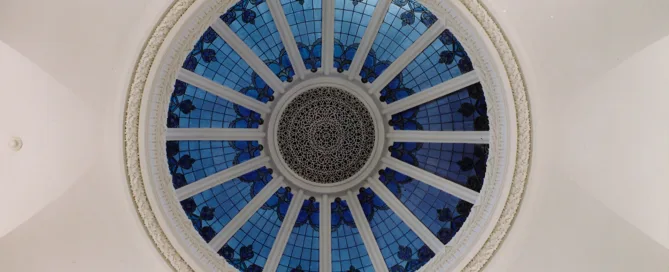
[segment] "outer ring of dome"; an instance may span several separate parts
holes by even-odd
[[[267,143],[273,163],[273,167],[286,177],[286,182],[306,191],[307,195],[312,195],[317,196],[323,194],[327,194],[340,196],[345,195],[346,190],[355,189],[375,171],[382,154],[384,154],[385,146],[385,131],[383,118],[374,99],[370,96],[362,85],[353,83],[341,74],[332,74],[327,76],[317,73],[321,75],[296,83],[284,93],[274,107],[269,120],[267,129],[268,133]],[[360,171],[349,178],[342,181],[330,184],[322,184],[310,181],[301,177],[292,170],[286,163],[279,150],[277,140],[277,127],[282,114],[286,106],[297,96],[316,87],[334,87],[344,91],[354,96],[365,105],[372,118],[374,123],[375,139],[374,147],[367,161]]]
[[[216,18],[236,2],[231,0],[196,1],[192,0],[176,0],[153,31],[144,48],[138,61],[129,87],[125,113],[124,138],[126,175],[138,212],[157,248],[176,271],[235,271],[232,267],[206,244],[192,227],[177,201],[164,157],[166,105],[177,71],[193,43]],[[525,83],[515,56],[506,38],[493,18],[478,0],[421,0],[422,4],[447,25],[468,52],[481,79],[486,97],[491,99],[488,109],[490,114],[491,151],[485,185],[469,219],[451,242],[421,269],[425,271],[480,271],[490,259],[501,243],[512,223],[521,201],[529,167],[531,148],[531,123]]]

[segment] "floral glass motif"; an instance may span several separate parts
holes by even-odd
[[[277,76],[284,81],[291,79],[294,74],[292,66],[281,41],[280,35],[271,15],[267,3],[263,0],[241,0],[222,15],[220,17],[240,39],[246,43],[256,55],[260,57]]]
[[[186,58],[183,65],[183,68],[235,90],[245,94],[262,102],[267,102],[273,99],[273,91],[269,87],[231,47],[212,29],[208,28],[196,43],[193,49]],[[178,94],[185,92],[184,83],[178,80],[175,89],[175,93]]]
[[[469,214],[472,207],[472,204],[424,183],[408,177],[405,175],[388,168],[379,171],[380,179],[386,186],[433,234],[439,238],[442,243],[447,244],[462,226]]]
[[[319,217],[319,207],[320,203],[313,198],[304,201],[293,229],[279,263],[278,271],[318,271],[319,265],[319,231],[318,227]]]
[[[435,255],[410,228],[369,188],[359,190],[358,198],[368,220],[373,234],[380,249],[387,266],[392,271],[416,271]]]
[[[473,69],[469,58],[463,47],[455,38],[449,30],[445,30],[438,38],[417,55],[415,59],[408,64],[385,88],[382,92],[385,101],[388,103],[395,101],[447,81]]]
[[[437,18],[423,6],[414,0],[393,0],[381,26],[370,51],[365,61],[366,67],[361,70],[360,75],[366,81],[371,82],[381,74],[381,72],[387,68],[387,64],[395,60],[431,26],[437,21]]]
[[[175,188],[180,188],[187,184],[216,173],[260,155],[261,150],[264,148],[255,141],[168,141],[166,146],[167,160],[170,171],[172,175]]]
[[[322,16],[321,0],[281,0],[287,20],[293,34],[302,58],[307,69],[315,72],[321,65],[321,54],[322,50],[321,46]]]
[[[357,50],[358,45],[361,41],[376,6],[377,1],[373,0],[335,0],[335,14],[334,37],[335,41],[334,50],[334,64],[340,73],[348,69],[353,58]]]
[[[464,144],[442,143],[395,143],[390,148],[391,156],[398,159],[434,174],[458,183],[471,189],[477,191],[481,190],[486,170],[486,165],[489,149],[488,144]]]
[[[365,271],[374,272],[372,264],[361,237],[355,224],[353,218],[346,201],[338,198],[331,204],[331,213],[332,227],[331,231],[332,269],[333,272],[360,272]]]
[[[177,81],[170,100],[167,124],[168,128],[257,128],[263,122],[259,114],[242,106],[238,105],[181,81]]]
[[[489,122],[487,112],[487,106],[481,86],[478,83],[465,88],[440,98],[393,115],[390,121],[390,125],[397,130],[419,130],[442,131],[489,131]]]
[[[217,253],[223,257],[233,266],[242,271],[262,271],[262,267],[266,262],[288,208],[293,197],[290,188],[281,187],[277,191],[231,238]]]

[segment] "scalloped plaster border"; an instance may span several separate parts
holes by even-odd
[[[196,0],[177,0],[164,16],[147,43],[137,64],[128,96],[125,126],[126,171],[129,185],[139,214],[143,220],[148,233],[152,238],[156,246],[173,268],[178,271],[193,271],[192,267],[179,253],[162,229],[151,206],[144,183],[140,160],[139,144],[140,112],[144,90],[155,59],[167,36],[182,16]],[[494,20],[490,16],[484,6],[476,0],[459,0],[476,19],[485,31],[501,58],[513,95],[517,124],[517,147],[514,172],[510,192],[499,219],[489,237],[463,270],[470,271],[480,271],[494,253],[504,238],[512,222],[520,203],[529,167],[530,146],[531,142],[529,111],[524,82],[514,55],[506,39]],[[422,270],[444,269],[456,252],[452,250],[438,256]],[[449,8],[440,1],[428,0],[426,4],[448,10]],[[229,266],[213,265],[216,270],[229,270]]]

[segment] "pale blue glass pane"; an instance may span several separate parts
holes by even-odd
[[[219,83],[232,89],[246,94],[262,102],[267,102],[269,96],[273,94],[272,90],[264,87],[266,85],[248,65],[216,32],[209,28],[203,34],[187,57],[183,64],[183,68]],[[248,90],[249,88],[254,90]]]
[[[369,23],[377,2],[376,0],[335,0],[335,21],[334,30],[335,46],[334,51],[335,67],[347,70],[355,54],[357,47],[365,33],[366,27]]]
[[[476,175],[476,167],[480,166],[485,174],[485,160],[474,155],[476,145],[472,144],[433,143],[423,143],[423,146],[416,152],[416,156],[419,168],[423,169],[429,172],[466,186],[468,178]],[[464,163],[470,161],[472,163]]]
[[[307,69],[317,68],[321,66],[320,62],[321,51],[322,13],[321,0],[281,0],[288,23],[294,36],[304,62]]]
[[[244,182],[238,178],[231,180],[194,196],[193,199],[197,205],[197,211],[201,211],[204,206],[214,209],[214,219],[212,220],[203,222],[203,226],[211,226],[217,234],[252,198],[251,193],[251,183]]]
[[[280,261],[277,271],[290,271],[298,268],[304,271],[318,271],[319,265],[319,230],[307,222],[300,222],[305,220],[298,217],[296,225],[293,229]],[[303,207],[309,205],[309,200],[305,200]],[[301,210],[301,217],[305,217],[306,213]],[[317,201],[316,206],[319,204]]]
[[[265,264],[282,223],[282,218],[285,213],[280,213],[278,209],[287,209],[293,196],[285,188],[280,188],[268,202],[251,217],[233,236],[219,252],[227,261],[240,270],[251,269],[252,265],[262,268]],[[283,201],[276,202],[276,197],[283,198]]]
[[[181,175],[185,179],[188,184],[216,173],[260,155],[260,145],[255,141],[167,141],[168,165],[173,176],[176,174]]]
[[[367,218],[370,222],[370,227],[388,268],[392,271],[415,271],[427,262],[433,255],[427,254],[431,252],[420,238],[391,210],[376,196],[374,202],[380,204],[373,209],[373,214]],[[366,189],[366,194],[374,194],[370,189]],[[424,256],[419,258],[421,252]],[[386,206],[380,209],[379,206]],[[404,270],[397,270],[401,267]]]
[[[174,92],[172,94],[169,107],[168,120],[168,127],[173,128],[258,128],[260,120],[260,115],[255,112],[188,84],[181,81],[177,81]]]
[[[333,227],[331,244],[332,242],[332,271],[337,272],[342,272],[357,269],[362,272],[365,271],[373,272],[374,270],[372,264],[361,237],[356,227],[349,226],[348,224],[343,223]],[[347,209],[343,212],[342,217],[352,218],[351,211]],[[347,207],[346,201],[342,201],[343,205]],[[333,212],[335,211],[334,207],[335,203],[333,203]]]

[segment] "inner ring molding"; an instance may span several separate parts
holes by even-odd
[[[292,187],[303,189],[307,195],[318,196],[324,194],[336,196],[343,196],[348,191],[362,185],[367,178],[379,167],[380,159],[385,149],[385,130],[384,121],[378,105],[363,87],[337,74],[323,75],[295,83],[278,100],[271,113],[267,128],[267,144],[273,167],[281,175],[285,177],[285,182]],[[365,107],[371,116],[374,127],[375,138],[373,148],[367,161],[357,173],[346,179],[335,183],[325,184],[311,181],[302,177],[289,167],[281,153],[278,142],[278,126],[285,108],[299,95],[318,87],[333,87],[345,92],[357,98]]]

